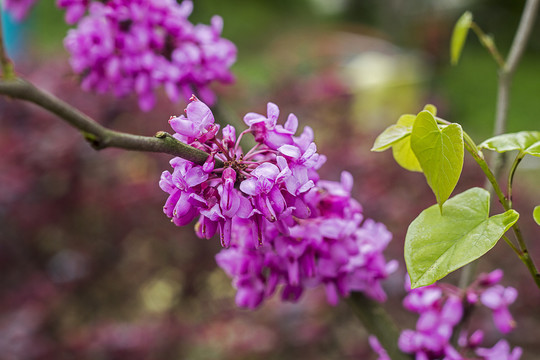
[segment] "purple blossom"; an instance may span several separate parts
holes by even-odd
[[[20,21],[24,20],[37,1],[38,0],[4,0],[2,3],[4,10],[12,15],[12,16],[16,21]]]
[[[277,124],[279,108],[269,102],[267,117],[252,113],[244,117],[250,128],[236,136],[236,130],[230,125],[223,127],[220,138],[211,110],[203,103],[193,97],[183,116],[171,117],[169,122],[175,131],[174,137],[209,153],[208,159],[202,166],[177,158],[172,160],[173,173],[163,172],[160,187],[169,195],[163,211],[179,226],[198,218],[195,228],[198,237],[209,238],[218,233],[224,248],[216,257],[217,262],[232,279],[233,286],[237,289],[236,304],[242,307],[255,308],[280,288],[282,300],[297,301],[306,288],[324,285],[329,303],[334,304],[353,291],[361,291],[376,300],[383,301],[386,296],[380,284],[397,266],[397,262],[387,262],[382,253],[392,236],[383,225],[363,217],[362,206],[350,196],[353,184],[352,176],[346,172],[342,173],[340,182],[320,181],[317,171],[324,161],[324,157],[318,154],[311,129],[305,130],[299,136],[295,136],[299,121],[291,114],[284,126]],[[246,134],[253,134],[257,144],[245,153],[240,146],[240,142]],[[214,157],[224,162],[224,168],[214,168]]]
[[[462,359],[454,348],[450,343],[451,338],[454,326],[460,322],[463,315],[463,305],[460,298],[454,296],[450,296],[443,302],[437,300],[433,302],[434,297],[433,287],[427,291],[418,290],[422,293],[418,296],[412,296],[416,298],[407,304],[414,304],[413,308],[421,310],[421,314],[417,322],[416,330],[407,330],[403,331],[399,339],[398,346],[403,352],[415,354],[426,359],[437,359],[442,358],[449,359]],[[424,300],[420,306],[416,306],[415,300]],[[409,294],[413,294],[418,291],[414,289]]]
[[[293,134],[297,131],[298,121],[295,115],[290,114],[284,126],[277,125],[277,121],[280,113],[279,108],[274,104],[270,102],[267,106],[267,116],[256,113],[249,113],[244,116],[244,121],[249,127],[256,141],[265,144],[271,149],[275,150],[284,145],[289,144],[293,144]]]
[[[497,329],[503,333],[507,333],[514,329],[516,324],[507,307],[514,302],[517,297],[517,290],[512,287],[504,287],[500,285],[495,285],[485,290],[480,297],[482,303],[493,311],[493,318]]]
[[[67,9],[66,18],[69,23],[79,22],[76,29],[71,29],[64,41],[64,45],[71,55],[70,63],[74,71],[82,76],[82,87],[86,90],[94,90],[101,93],[111,92],[118,96],[123,96],[134,91],[138,96],[141,109],[148,111],[155,105],[154,90],[162,85],[171,101],[176,101],[183,95],[187,100],[195,90],[200,97],[210,103],[214,102],[214,95],[208,87],[211,82],[216,81],[228,83],[234,80],[229,68],[234,63],[236,56],[236,48],[230,41],[221,38],[222,20],[218,17],[212,18],[211,25],[194,25],[187,20],[193,8],[192,0],[185,0],[180,4],[173,0],[160,1],[126,0],[111,0],[104,3],[79,0],[58,0],[58,5]],[[81,17],[87,7],[88,15]]]
[[[202,102],[194,98],[194,101],[191,101],[186,108],[186,116],[182,115],[178,117],[172,117],[169,119],[169,123],[173,129],[177,133],[176,137],[186,142],[191,143],[196,140],[203,142],[203,143],[214,137],[219,129],[219,127],[214,124],[214,117],[209,107]]]
[[[469,336],[467,331],[463,330],[459,335],[456,349],[450,343],[456,325],[462,322],[465,306],[469,314],[475,306],[483,305],[492,310],[497,328],[504,333],[512,330],[515,324],[508,310],[508,305],[514,302],[517,296],[517,291],[511,287],[506,288],[498,284],[501,280],[503,275],[501,270],[495,270],[488,274],[479,274],[478,279],[465,289],[460,289],[448,284],[440,285],[436,284],[411,290],[408,276],[406,280],[406,288],[409,292],[403,302],[405,308],[416,313],[420,314],[415,330],[405,329],[401,334],[398,345],[403,352],[414,354],[417,359],[433,360],[438,359],[470,359],[463,354],[475,351],[480,358],[486,360],[512,360],[519,359],[521,352],[521,348],[516,348],[511,352],[508,344],[503,339],[492,348],[483,348],[479,347],[484,338],[483,331],[478,329]]]
[[[494,345],[493,348],[478,348],[475,353],[480,356],[484,360],[519,360],[522,354],[522,350],[520,347],[516,347],[511,351],[510,345],[503,339]]]
[[[78,22],[82,18],[86,11],[89,5],[90,0],[57,0],[56,2],[57,6],[66,10],[65,19],[68,24],[72,25]]]
[[[377,360],[391,360],[386,351],[379,342],[377,338],[374,336],[369,336],[368,340],[371,347],[377,354],[379,356]]]

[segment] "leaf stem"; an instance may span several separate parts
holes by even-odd
[[[492,36],[487,35],[483,31],[475,22],[471,22],[470,27],[475,33],[479,39],[482,45],[490,52],[494,59],[496,61],[500,68],[504,68],[506,65],[504,60],[497,48],[493,40]]]
[[[517,167],[525,155],[524,151],[520,151],[518,155],[516,157],[509,172],[507,190],[507,194],[509,207],[512,207],[512,187],[514,175],[517,168]]]
[[[486,161],[480,156],[481,152],[475,152],[467,141],[465,143],[465,147],[479,165],[483,171],[498,197],[505,211],[511,210],[511,205],[503,193],[494,175],[488,166]],[[514,233],[518,242],[521,255],[518,255],[522,261],[527,267],[539,289],[540,287],[540,274],[536,268],[531,258],[521,232],[519,225],[516,222],[512,227]]]
[[[523,254],[514,244],[506,235],[502,235],[504,236],[502,237],[505,241],[520,258],[521,260]]]

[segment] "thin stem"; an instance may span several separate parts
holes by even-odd
[[[236,141],[235,147],[234,149],[235,153],[236,153],[240,145],[241,140],[243,136],[251,131],[250,129],[245,129],[247,130],[242,131],[239,135]],[[257,143],[257,147],[259,144],[260,143]]]
[[[5,45],[3,33],[3,25],[2,20],[0,15],[0,63],[2,70],[2,78],[7,80],[15,78],[15,74],[12,61],[9,58],[5,49]]]
[[[508,199],[509,207],[512,207],[512,187],[514,175],[517,168],[517,167],[525,155],[524,151],[520,151],[518,155],[516,157],[509,172],[508,182],[507,189],[507,195]]]
[[[509,202],[505,197],[494,175],[489,168],[485,160],[476,152],[472,150],[468,143],[465,143],[465,147],[471,154],[483,171],[498,197],[506,212],[511,209]],[[519,251],[523,254],[519,257],[527,267],[533,278],[537,286],[540,288],[540,274],[536,268],[530,256],[525,242],[522,235],[519,225],[516,222],[512,227],[513,230],[519,245]]]
[[[484,33],[483,31],[476,23],[472,22],[470,28],[475,32],[481,43],[492,55],[495,61],[496,61],[500,68],[504,68],[506,65],[504,60],[497,48],[494,42],[492,37]]]
[[[527,0],[520,21],[516,34],[513,40],[512,44],[506,63],[506,70],[510,72],[514,72],[522,56],[529,39],[529,37],[534,25],[538,10],[539,2],[538,0]]]
[[[519,257],[521,258],[523,254],[514,244],[506,235],[503,235],[503,238],[505,241],[512,249],[518,256]]]
[[[201,165],[207,160],[209,154],[205,152],[182,143],[166,132],[159,132],[153,137],[140,136],[116,131],[104,127],[91,118],[52,94],[36,87],[26,80],[18,78],[12,80],[0,80],[0,94],[33,103],[49,111],[80,131],[88,142],[97,150],[109,147],[121,148],[129,150],[164,153],[180,157]],[[223,161],[216,159],[216,167],[223,167]]]
[[[498,90],[496,112],[494,131],[492,136],[497,136],[505,133],[506,127],[509,104],[510,92],[510,87],[512,82],[513,76],[522,57],[536,18],[538,10],[539,0],[527,0],[522,15],[516,34],[513,40],[509,54],[506,61],[506,64],[499,73]],[[493,161],[494,173],[498,179],[504,166],[505,156],[501,155],[495,154]]]
[[[477,30],[481,30],[474,22],[471,27],[477,34],[483,44],[482,39],[487,39],[494,47],[486,46],[492,54],[499,65],[500,69],[499,75],[495,122],[493,136],[497,136],[503,134],[506,130],[506,126],[509,103],[510,91],[510,87],[514,73],[525,49],[527,43],[537,15],[539,0],[527,0],[523,10],[518,29],[512,43],[510,51],[506,61],[502,59],[491,38],[480,36]],[[499,178],[505,163],[505,158],[504,154],[494,154],[493,161],[494,175],[483,158],[482,153],[470,144],[467,150],[471,153],[486,175],[487,177],[484,187],[492,189],[491,193],[496,192],[505,209],[511,208],[511,186],[509,181],[508,201],[504,196],[497,183],[497,178]],[[527,248],[522,238],[518,225],[514,224],[513,228],[521,248],[525,250],[527,258],[520,257],[531,273],[538,287],[540,288],[540,281],[538,273],[528,254]],[[464,287],[471,281],[475,271],[472,264],[468,264],[464,269],[461,275],[460,284]]]
[[[486,175],[487,179],[492,186],[499,199],[500,202],[503,206],[505,210],[509,210],[508,202],[499,185],[494,175],[479,151],[475,151],[468,142],[465,142],[465,147],[469,153],[470,153],[481,168],[485,175]]]
[[[397,340],[399,337],[400,331],[391,319],[389,315],[380,304],[373,300],[358,292],[353,292],[347,300],[349,305],[360,320],[368,332],[376,336],[381,345],[383,346],[392,360],[413,360],[412,355],[407,355],[400,351],[397,345]]]

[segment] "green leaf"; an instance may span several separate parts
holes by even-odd
[[[426,110],[430,112],[435,116],[437,115],[437,109],[435,105],[431,104],[426,104],[423,109],[424,110]]]
[[[386,150],[391,147],[397,142],[410,134],[416,115],[406,114],[401,116],[398,120],[396,124],[390,126],[383,131],[376,139],[371,151],[377,152],[381,152]]]
[[[400,125],[395,124],[389,127],[382,132],[376,139],[371,151],[380,152],[384,151],[391,147],[398,141],[405,137],[410,135],[411,129],[412,128]]]
[[[500,135],[489,139],[483,142],[479,146],[479,148],[483,148],[499,152],[500,153],[515,150],[523,151],[523,153],[532,155],[540,158],[540,131],[522,131],[522,132]]]
[[[533,217],[535,221],[539,226],[540,224],[540,206],[536,206],[533,211]]]
[[[464,151],[463,131],[459,124],[451,124],[440,129],[432,114],[425,110],[419,113],[414,123],[410,138],[411,146],[412,150],[416,156],[428,182],[436,197],[438,203],[442,212],[442,206],[449,197],[458,182],[463,167]]]
[[[455,66],[458,62],[466,39],[469,30],[472,23],[473,17],[471,12],[467,11],[459,18],[454,28],[451,40],[451,64]]]
[[[393,145],[393,156],[397,163],[404,168],[410,171],[421,172],[423,171],[414,153],[411,148],[410,143],[410,136],[407,136],[402,139]],[[407,127],[409,130],[409,135],[412,130],[413,125],[416,119],[416,115],[407,114],[400,117],[397,122],[397,125]]]
[[[405,259],[408,272],[411,278],[411,284],[412,288],[429,285],[442,278],[451,272],[479,258],[492,248],[507,230],[517,221],[519,214],[513,210],[509,210],[504,213],[489,217],[490,197],[489,192],[480,188],[472,188],[448,200],[445,205],[445,210],[442,215],[435,204],[422,212],[410,225],[406,234],[405,247]]]
[[[397,163],[404,168],[410,171],[418,172],[422,172],[422,168],[416,156],[411,148],[410,136],[407,137],[393,145],[392,149],[394,158]]]

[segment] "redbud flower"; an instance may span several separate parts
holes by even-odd
[[[208,87],[211,82],[216,81],[228,83],[234,80],[229,68],[236,60],[236,48],[233,43],[221,37],[223,21],[218,16],[211,19],[211,25],[193,25],[188,19],[193,7],[191,0],[184,0],[180,5],[174,0],[154,1],[132,0],[110,0],[106,2],[91,2],[80,0],[58,0],[58,5],[67,9],[66,20],[70,23],[78,22],[77,27],[69,31],[63,43],[71,56],[70,63],[74,71],[82,76],[82,88],[102,93],[111,92],[117,96],[123,96],[134,91],[138,95],[140,108],[146,111],[152,109],[155,103],[155,89],[162,85],[171,101],[177,101],[183,94],[186,99],[195,91],[209,103],[213,103],[215,97]],[[82,17],[87,7],[89,13]]]
[[[397,262],[386,262],[382,253],[392,236],[384,226],[369,219],[364,220],[360,204],[350,196],[353,180],[349,173],[343,172],[340,182],[319,180],[317,171],[324,162],[324,156],[318,154],[311,129],[304,130],[299,136],[295,135],[298,125],[297,118],[291,114],[284,126],[277,124],[280,108],[269,102],[267,117],[252,112],[244,118],[250,127],[237,137],[235,128],[227,124],[220,133],[211,111],[204,103],[193,97],[183,116],[171,117],[169,122],[175,131],[174,137],[208,153],[208,160],[201,166],[179,158],[172,159],[173,173],[164,172],[159,186],[169,195],[163,210],[179,226],[198,217],[195,228],[198,237],[209,238],[218,232],[223,249],[216,257],[216,261],[232,279],[233,286],[237,289],[236,304],[242,307],[255,308],[281,287],[282,300],[297,301],[305,289],[320,285],[324,286],[329,303],[334,304],[352,291],[361,291],[375,300],[382,301],[387,297],[380,284],[397,266]],[[240,146],[241,139],[248,134],[254,135],[256,145],[245,153]],[[214,168],[214,157],[225,163],[223,168]]]
[[[503,333],[507,333],[514,329],[516,324],[507,307],[514,302],[517,297],[517,290],[512,287],[504,287],[500,285],[496,285],[485,290],[480,297],[482,303],[493,311],[493,318],[497,329]]]
[[[457,343],[460,348],[456,349],[449,342],[457,325],[462,321],[465,305],[469,310],[476,305],[483,304],[492,310],[497,328],[502,332],[507,332],[513,329],[515,324],[508,310],[508,305],[512,303],[517,296],[517,291],[511,287],[506,288],[497,284],[502,278],[503,274],[501,270],[495,270],[488,274],[481,274],[468,288],[463,290],[447,284],[443,286],[436,284],[411,290],[408,276],[405,286],[409,292],[403,301],[404,307],[409,310],[420,314],[415,330],[406,329],[400,335],[398,346],[403,352],[414,354],[417,359],[433,360],[438,359],[465,359],[462,354],[473,350],[484,360],[517,360],[521,355],[521,348],[515,348],[511,353],[508,343],[502,340],[491,349],[479,347],[484,338],[482,330],[476,330],[469,337],[466,330],[460,332]]]
[[[494,348],[478,348],[475,353],[480,356],[485,360],[519,360],[522,354],[522,350],[520,347],[516,347],[511,351],[510,346],[506,340],[502,339],[492,347]]]

